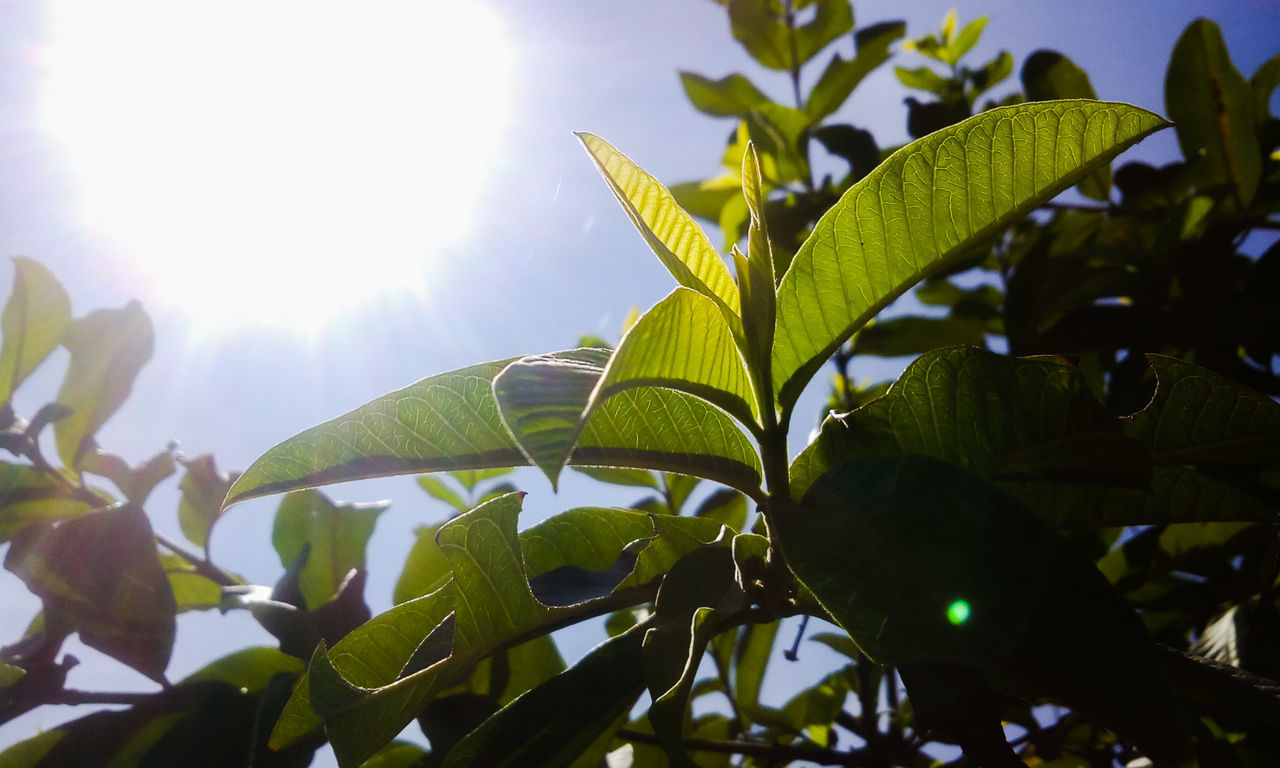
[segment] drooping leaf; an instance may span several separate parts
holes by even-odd
[[[685,211],[678,206],[671,194],[662,184],[603,139],[588,133],[578,133],[579,138],[620,203],[653,251],[679,284],[699,293],[713,301],[728,318],[735,317],[739,303],[736,286],[723,261],[702,230]]]
[[[47,524],[82,516],[92,511],[95,505],[75,492],[74,488],[50,475],[23,464],[0,463],[0,542],[8,541],[18,531],[30,524]]]
[[[1201,18],[1191,23],[1179,39],[1171,56],[1165,83],[1166,111],[1176,124],[1179,143],[1198,185],[1207,188],[1221,187],[1241,209],[1249,204],[1256,194],[1262,171],[1261,153],[1254,127],[1253,89],[1232,63],[1220,30],[1214,22]]]
[[[56,401],[71,410],[71,414],[53,423],[58,452],[67,467],[75,467],[80,457],[90,447],[87,442],[126,399],[141,368],[151,356],[154,346],[154,334],[151,322],[139,303],[135,301],[118,310],[96,310],[73,322],[66,332],[62,343],[70,351],[70,362]]]
[[[736,73],[714,80],[689,72],[680,72],[681,83],[689,100],[698,110],[710,115],[720,117],[743,117],[762,105],[771,102],[769,98],[744,76]]]
[[[569,766],[591,753],[590,766],[598,763],[608,749],[608,741],[600,742],[600,736],[609,732],[619,718],[627,712],[644,688],[641,673],[641,645],[648,626],[640,624],[596,647],[573,667],[539,686],[493,716],[453,748],[444,764],[444,768],[467,766],[535,766],[542,768]]]
[[[1096,99],[1097,95],[1086,73],[1067,57],[1055,51],[1041,49],[1030,54],[1024,62],[1021,72],[1023,87],[1029,101],[1044,101],[1058,99]],[[1105,164],[1080,181],[1078,188],[1082,194],[1093,199],[1105,201],[1109,199],[1110,185],[1110,164]]]
[[[791,468],[792,494],[802,496],[818,477],[846,459],[860,456],[927,455],[966,467],[991,479],[1045,484],[1059,482],[1130,486],[1141,490],[1150,472],[1140,445],[1123,434],[1117,421],[1095,400],[1079,370],[1054,358],[1011,358],[977,349],[961,347],[931,351],[914,362],[887,394],[850,413],[826,418],[817,439],[796,459]],[[1055,509],[1048,498],[1036,510],[1044,514]],[[1076,509],[1075,515],[1088,515],[1093,509]],[[1071,526],[1070,518],[1052,522]]]
[[[1057,537],[1038,517],[993,486],[957,466],[919,455],[845,461],[811,487],[802,504],[790,510],[776,510],[771,526],[791,568],[869,657],[887,664],[954,664],[982,672],[979,678],[1023,698],[1049,697],[1089,713],[1157,759],[1177,764],[1190,753],[1185,733],[1169,726],[1189,722],[1166,687],[1152,643],[1142,623],[1090,562]]]
[[[334,503],[317,490],[295,491],[285,496],[277,511],[272,532],[272,542],[284,566],[289,567],[299,556],[305,547],[309,547],[309,553],[299,575],[299,587],[308,607],[314,609],[331,601],[352,569],[365,569],[367,543],[378,517],[389,506],[389,502],[366,504]]]
[[[492,380],[512,359],[472,366],[427,378],[377,399],[338,418],[309,429],[277,445],[257,459],[234,483],[222,507],[255,497],[369,477],[459,469],[480,469],[526,465],[527,460],[503,425],[492,392]]]
[[[891,44],[905,35],[905,22],[894,21],[880,23],[859,29],[856,34],[856,56],[851,60],[845,60],[836,53],[810,92],[805,105],[805,111],[813,121],[817,122],[838,110],[867,75],[889,59]]]
[[[210,453],[192,458],[179,460],[186,471],[179,485],[181,496],[178,509],[178,520],[184,536],[195,545],[207,549],[209,535],[221,512],[223,499],[239,473],[224,474],[218,470],[214,458]]]
[[[1074,183],[1124,149],[1168,123],[1151,113],[1121,103],[1069,101],[1027,104],[990,110],[911,144],[896,153],[848,191],[820,221],[797,254],[779,287],[777,327],[773,358],[773,382],[781,406],[788,410],[811,376],[841,343],[911,286],[946,266],[974,246]]]
[[[79,633],[81,641],[156,680],[162,680],[171,653],[176,626],[174,596],[157,555],[152,530],[144,513],[135,506],[126,505],[63,522],[55,527],[27,528],[12,540],[5,558],[5,567],[19,576],[43,601],[47,621],[57,621]]]
[[[62,342],[63,336],[71,321],[70,301],[63,288],[49,270],[34,260],[16,256],[14,260],[15,273],[12,290],[0,317],[0,327],[3,331],[3,344],[0,348],[0,402],[8,402],[12,394],[34,369]]]
[[[749,493],[759,487],[761,473],[758,455],[744,434],[724,414],[695,397],[672,390],[646,386],[625,389],[597,403],[588,413],[592,393],[599,388],[608,358],[606,351],[585,349],[524,358],[506,368],[493,384],[506,423],[528,456],[555,482],[567,456],[573,465],[604,467],[628,467],[666,470],[713,479]],[[633,477],[631,482],[654,488],[652,476]],[[605,481],[618,482],[616,474]]]

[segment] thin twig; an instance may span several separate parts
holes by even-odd
[[[237,585],[241,583],[238,579],[207,560],[188,550],[180,544],[159,533],[154,533],[155,539],[162,546],[193,566],[198,574],[224,587]]]
[[[87,691],[75,689],[64,689],[51,693],[43,703],[61,705],[108,704],[135,705],[144,702],[156,694],[152,693],[97,691]]]

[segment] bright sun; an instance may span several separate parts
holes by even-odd
[[[72,168],[84,224],[126,255],[143,282],[143,296],[186,311],[201,322],[272,323],[315,327],[344,309],[389,291],[418,286],[443,249],[467,233],[477,196],[491,169],[508,102],[509,48],[496,14],[476,2],[244,0],[129,0],[107,3],[93,1],[51,3],[51,33],[43,116]]]

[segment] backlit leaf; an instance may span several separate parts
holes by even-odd
[[[1179,39],[1171,56],[1165,83],[1166,111],[1175,123],[1180,145],[1199,187],[1222,187],[1242,209],[1254,199],[1262,172],[1261,154],[1254,127],[1253,91],[1250,85],[1232,63],[1220,30],[1214,22],[1201,18],[1191,23]]]
[[[859,29],[855,36],[857,48],[855,57],[851,60],[846,60],[836,53],[810,92],[804,110],[813,121],[819,121],[838,110],[867,75],[889,59],[891,44],[905,35],[905,23],[901,21],[881,23]]]
[[[202,548],[207,547],[209,534],[221,513],[223,499],[239,473],[224,474],[218,470],[213,455],[206,454],[190,459],[178,459],[186,471],[179,485],[181,496],[178,509],[178,519],[182,531],[188,540]]]
[[[1124,149],[1168,123],[1151,113],[1127,105],[1104,102],[1067,101],[1027,104],[990,110],[902,148],[849,190],[820,221],[797,254],[778,288],[778,319],[773,358],[773,383],[783,410],[788,410],[812,375],[841,343],[911,286],[946,266],[977,244],[1068,187]]]
[[[389,506],[389,502],[366,504],[334,503],[317,490],[295,491],[285,496],[277,511],[272,532],[272,543],[287,569],[309,545],[309,553],[299,576],[299,586],[308,608],[315,609],[332,600],[352,569],[364,569],[366,564],[366,546],[378,516]]]
[[[59,344],[71,321],[70,301],[61,285],[48,269],[31,259],[16,257],[14,261],[15,272],[12,291],[0,317],[0,327],[3,331],[3,345],[0,349],[0,402],[7,402],[12,394],[27,377]]]
[[[50,475],[23,464],[0,463],[0,542],[8,541],[20,529],[34,523],[52,523],[81,516],[93,511],[94,506],[75,492],[74,488]]]
[[[364,478],[445,470],[522,466],[528,462],[503,425],[492,392],[492,380],[512,359],[476,365],[428,378],[377,399],[338,418],[308,429],[265,452],[235,481],[224,503],[224,507],[248,499],[287,491]]]
[[[70,353],[70,362],[57,397],[58,403],[71,409],[71,414],[53,423],[58,452],[67,467],[75,467],[80,457],[89,447],[88,441],[126,399],[141,368],[152,355],[154,344],[154,334],[151,322],[139,303],[135,301],[118,310],[96,310],[73,322],[62,341]]]
[[[452,575],[447,560],[436,542],[436,535],[441,525],[431,525],[418,527],[415,532],[415,543],[411,549],[394,589],[393,602],[397,605],[430,593],[442,586]]]
[[[745,77],[736,73],[714,80],[689,72],[681,72],[680,77],[682,85],[689,100],[699,110],[710,115],[720,117],[742,117],[764,104],[769,103],[770,99]]]
[[[739,303],[736,286],[723,261],[701,228],[675,201],[671,194],[662,184],[603,139],[588,133],[578,133],[579,138],[620,203],[651,248],[678,283],[712,300],[727,317],[734,317]]]
[[[1067,57],[1055,51],[1041,49],[1030,54],[1024,62],[1020,75],[1028,101],[1044,101],[1058,99],[1097,99],[1096,94],[1086,73]],[[1082,179],[1078,186],[1080,193],[1093,199],[1105,201],[1109,199],[1111,169],[1108,163]]]

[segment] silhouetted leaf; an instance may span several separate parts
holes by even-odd
[[[0,316],[0,327],[3,331],[3,345],[0,349],[0,402],[7,402],[26,377],[57,348],[71,322],[70,300],[56,278],[45,267],[31,259],[16,257],[14,261],[15,274],[11,293]]]
[[[1067,57],[1057,52],[1041,49],[1030,54],[1024,62],[1021,72],[1023,87],[1029,101],[1044,101],[1058,99],[1097,99],[1096,94],[1086,73]],[[1095,172],[1084,178],[1078,185],[1081,194],[1094,199],[1104,201],[1109,199],[1110,183],[1110,164],[1098,168]]]
[[[52,523],[81,516],[93,511],[94,505],[79,496],[71,486],[58,480],[53,476],[22,464],[0,463],[0,542],[8,541],[17,532],[27,525]]]
[[[851,189],[821,220],[796,256],[778,288],[778,320],[773,359],[773,383],[783,410],[788,410],[812,375],[841,343],[913,284],[946,267],[973,246],[1044,202],[1149,133],[1167,124],[1154,114],[1125,105],[1103,102],[1068,101],[1030,104],[991,110],[901,149]]]
[[[162,680],[171,652],[175,630],[175,602],[169,583],[158,559],[150,524],[140,508],[127,505],[70,520],[51,528],[27,528],[13,539],[5,558],[5,567],[19,576],[43,600],[45,613],[78,632],[83,642],[157,680]]]

